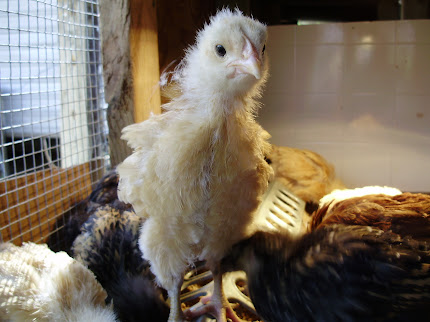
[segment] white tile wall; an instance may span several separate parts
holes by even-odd
[[[263,100],[264,106],[260,112],[259,121],[272,135],[272,143],[314,150],[332,162],[340,178],[350,187],[369,185],[391,185],[407,191],[430,191],[430,20],[411,20],[356,23],[345,23],[304,26],[270,26],[267,50],[271,64],[271,76],[267,84]]]

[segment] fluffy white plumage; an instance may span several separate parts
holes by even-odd
[[[219,261],[231,246],[252,232],[253,214],[273,172],[264,160],[264,156],[270,149],[267,133],[254,121],[260,89],[267,76],[268,63],[264,53],[266,38],[266,27],[259,22],[243,15],[238,9],[234,12],[226,9],[219,12],[197,35],[196,44],[188,49],[185,57],[173,75],[177,95],[163,107],[166,112],[160,115],[153,115],[146,121],[123,128],[123,137],[135,151],[117,168],[120,178],[118,195],[121,200],[132,204],[137,214],[148,218],[142,228],[139,242],[142,252],[151,263],[151,268],[160,284],[167,289],[172,300],[170,322],[183,319],[179,301],[179,293],[185,269],[196,260],[206,260],[214,275],[215,287],[212,303],[218,321],[226,321],[224,305],[228,305],[222,295],[221,276],[218,270]]]
[[[54,253],[45,245],[25,243],[21,248],[10,243],[0,244],[0,321],[58,321],[85,322],[89,321],[102,322],[116,321],[116,317],[110,307],[106,307],[105,300],[107,295],[90,270],[63,252]]]

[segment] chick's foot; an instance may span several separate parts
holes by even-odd
[[[200,301],[203,305],[199,307],[195,308],[191,308],[185,311],[184,312],[185,317],[190,320],[194,319],[205,314],[209,314],[216,318],[217,322],[227,322],[227,318],[233,322],[246,322],[239,318],[231,307],[229,302],[223,304],[221,303],[216,303],[219,301],[213,301],[212,295],[209,295],[202,298]]]

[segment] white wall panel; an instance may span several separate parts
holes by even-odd
[[[270,26],[267,50],[271,63],[271,74],[263,99],[265,105],[260,112],[259,122],[272,134],[272,144],[311,149],[321,154],[333,164],[340,177],[350,187],[369,185],[391,185],[407,191],[430,191],[430,20],[412,20],[408,21],[387,21],[356,23],[342,23],[301,26]]]

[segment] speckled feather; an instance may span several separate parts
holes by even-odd
[[[139,229],[143,219],[132,212],[114,208],[110,204],[98,208],[81,228],[81,233],[74,242],[72,250],[75,258],[89,267],[95,274],[98,280],[106,290],[109,296],[108,301],[112,298],[115,312],[121,321],[139,321],[143,316],[154,321],[167,321],[169,310],[167,304],[162,300],[160,292],[153,283],[154,277],[149,269],[149,263],[142,258],[142,254],[138,246]]]
[[[143,220],[130,211],[125,211],[114,208],[108,204],[97,209],[88,219],[81,228],[81,233],[74,242],[72,249],[74,257],[89,267],[96,275],[103,285],[115,277],[117,270],[122,269],[135,275],[147,272],[149,264],[142,259],[142,255],[138,247],[139,228]]]
[[[98,208],[109,204],[113,208],[121,211],[128,210],[132,211],[132,205],[119,201],[117,194],[118,183],[119,179],[115,169],[110,171],[106,174],[97,182],[90,195],[82,201],[75,205],[70,210],[60,217],[57,226],[61,228],[64,224],[64,228],[58,232],[50,235],[47,243],[52,250],[57,251],[65,251],[70,255],[72,255],[71,248],[74,241],[81,232],[81,227],[87,220]]]

